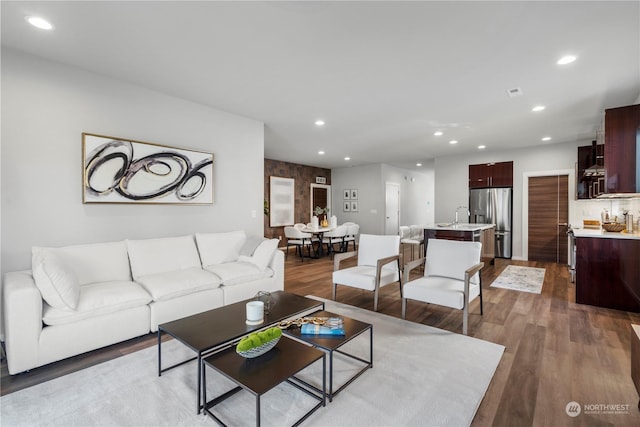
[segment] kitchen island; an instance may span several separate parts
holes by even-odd
[[[465,241],[478,241],[482,243],[482,261],[488,264],[494,264],[495,258],[495,224],[489,224],[449,223],[424,226],[425,254],[428,243],[428,239],[433,238],[452,240]]]
[[[580,229],[573,229],[576,245],[576,303],[635,312],[640,312],[640,233],[610,232],[602,230]]]

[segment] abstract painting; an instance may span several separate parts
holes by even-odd
[[[213,203],[213,154],[144,142],[83,133],[82,149],[83,153],[83,203],[133,203],[207,205]]]
[[[270,176],[270,227],[294,225],[294,218],[295,196],[294,198],[295,183],[295,179]]]

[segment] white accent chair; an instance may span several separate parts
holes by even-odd
[[[303,232],[298,228],[294,226],[288,226],[284,228],[285,237],[287,241],[286,246],[285,257],[289,257],[288,256],[289,247],[292,246],[296,247],[296,251],[300,256],[302,262],[304,258],[304,248],[306,247],[308,252],[308,256],[311,257],[311,250],[313,247],[313,243],[312,234]]]
[[[347,233],[345,237],[345,251],[348,251],[349,247],[349,243],[353,244],[354,251],[357,250],[357,237],[359,233],[359,224],[353,223],[344,223],[343,225],[347,226]]]
[[[422,258],[407,263],[404,268],[404,280],[402,306],[402,319],[406,317],[406,304],[409,299],[463,310],[463,334],[467,335],[469,305],[476,297],[480,296],[480,314],[483,315],[482,299],[481,276],[480,272],[484,265],[481,261],[481,242],[476,242],[429,239],[427,243],[427,252],[426,259]],[[424,263],[424,276],[409,282],[410,271]]]
[[[399,236],[374,235],[362,234],[360,238],[358,251],[337,254],[334,258],[333,287],[333,300],[336,300],[336,289],[338,284],[368,290],[374,292],[374,311],[377,311],[379,289],[384,286],[399,281],[401,298],[402,296],[402,280],[400,266],[400,240]],[[357,255],[357,266],[340,269],[340,262]]]
[[[323,234],[322,244],[327,246],[327,253],[331,254],[335,252],[344,252],[345,240],[347,233],[347,228],[345,225],[341,225],[330,231]],[[338,245],[339,249],[336,251],[334,245]]]

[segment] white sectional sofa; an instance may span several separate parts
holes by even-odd
[[[178,237],[110,242],[54,248],[33,247],[32,252],[32,270],[5,273],[3,285],[3,308],[6,352],[10,374],[14,374],[118,342],[156,331],[160,324],[252,297],[259,291],[284,290],[284,255],[277,248],[278,240],[248,237],[243,230],[225,233],[205,233]]]

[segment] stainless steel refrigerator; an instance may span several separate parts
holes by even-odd
[[[504,188],[493,188],[471,189],[469,198],[470,222],[475,223],[495,224],[495,256],[501,258],[511,258],[512,254],[512,187],[506,187]]]

